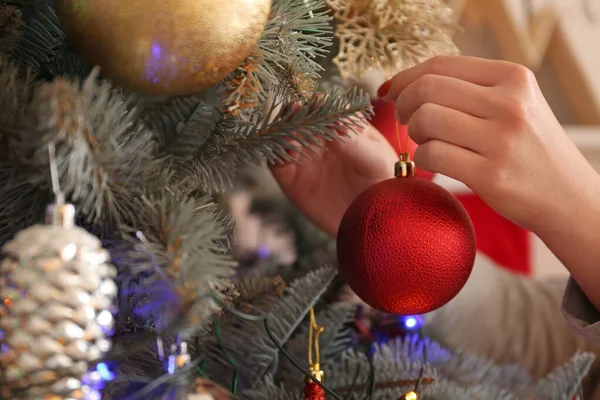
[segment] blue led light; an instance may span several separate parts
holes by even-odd
[[[416,330],[421,328],[423,324],[423,319],[419,316],[408,316],[404,317],[401,317],[401,322],[405,329],[412,330]]]
[[[107,364],[105,363],[101,363],[97,364],[96,369],[104,381],[110,381],[114,379],[115,375],[113,372],[111,372]]]
[[[84,399],[87,400],[101,400],[102,398],[102,396],[100,392],[96,390],[91,390],[90,392],[86,394]]]
[[[170,356],[168,359],[167,370],[170,375],[172,375],[175,373],[176,367],[176,360],[175,356]]]
[[[256,252],[257,256],[261,259],[268,259],[271,254],[271,252],[268,246],[264,244],[262,244],[257,248]]]

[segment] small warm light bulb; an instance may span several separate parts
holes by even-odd
[[[404,400],[418,400],[418,395],[413,391],[410,392],[404,395]]]

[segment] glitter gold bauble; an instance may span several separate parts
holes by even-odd
[[[130,89],[157,95],[181,95],[197,92],[220,81],[241,64],[254,48],[262,35],[270,12],[272,0],[56,0],[56,7],[68,38],[82,57],[90,63],[101,67],[103,75]]]

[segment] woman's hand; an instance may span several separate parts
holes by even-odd
[[[600,178],[564,132],[544,98],[532,73],[524,67],[512,63],[465,57],[438,57],[400,73],[380,88],[380,94],[388,101],[395,101],[397,114],[402,122],[408,123],[408,133],[419,146],[415,154],[415,162],[420,168],[449,176],[463,182],[500,214],[537,234],[563,263],[595,306],[600,309]]]
[[[415,162],[419,168],[448,176],[463,182],[499,213],[518,224],[535,232],[542,230],[558,215],[570,214],[585,195],[598,194],[598,176],[567,136],[545,100],[533,74],[523,66],[507,62],[456,56],[444,56],[435,58],[400,73],[382,86],[379,93],[384,100],[396,102],[397,115],[402,123],[408,124],[408,133],[419,146],[415,155]]]
[[[398,158],[393,149],[382,134],[371,125],[367,125],[358,135],[353,135],[342,142],[338,140],[324,143],[326,149],[316,149],[317,154],[311,154],[313,160],[300,159],[300,154],[291,154],[301,162],[284,164],[271,167],[273,175],[287,196],[312,223],[332,235],[336,235],[343,215],[350,204],[360,193],[373,184],[394,176],[394,165]]]

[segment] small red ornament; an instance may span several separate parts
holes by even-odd
[[[373,100],[372,102],[374,113],[370,122],[388,141],[392,146],[398,155],[405,152],[409,154],[411,158],[414,158],[414,154],[418,146],[408,135],[408,130],[406,126],[399,124],[396,118],[395,111],[395,103],[381,100]],[[415,177],[431,180],[435,174],[415,168]],[[407,143],[407,148],[403,150],[400,143]]]
[[[323,333],[324,327],[317,325],[314,307],[311,307],[309,311],[309,322],[308,345],[308,355],[309,371],[312,377],[319,382],[323,382],[324,374],[320,367],[320,359],[319,336]],[[312,379],[308,379],[305,381],[304,394],[304,400],[326,400],[326,397],[324,389]]]
[[[473,267],[476,251],[475,236],[473,226],[466,211],[453,195],[435,183],[414,177],[414,164],[405,152],[396,168],[398,177],[373,185],[357,197],[349,207],[342,220],[337,237],[337,253],[340,271],[356,294],[367,304],[378,310],[403,315],[415,315],[427,313],[441,307],[455,297],[467,282]]]
[[[326,400],[325,391],[319,385],[312,381],[305,383],[304,392],[304,400]]]

